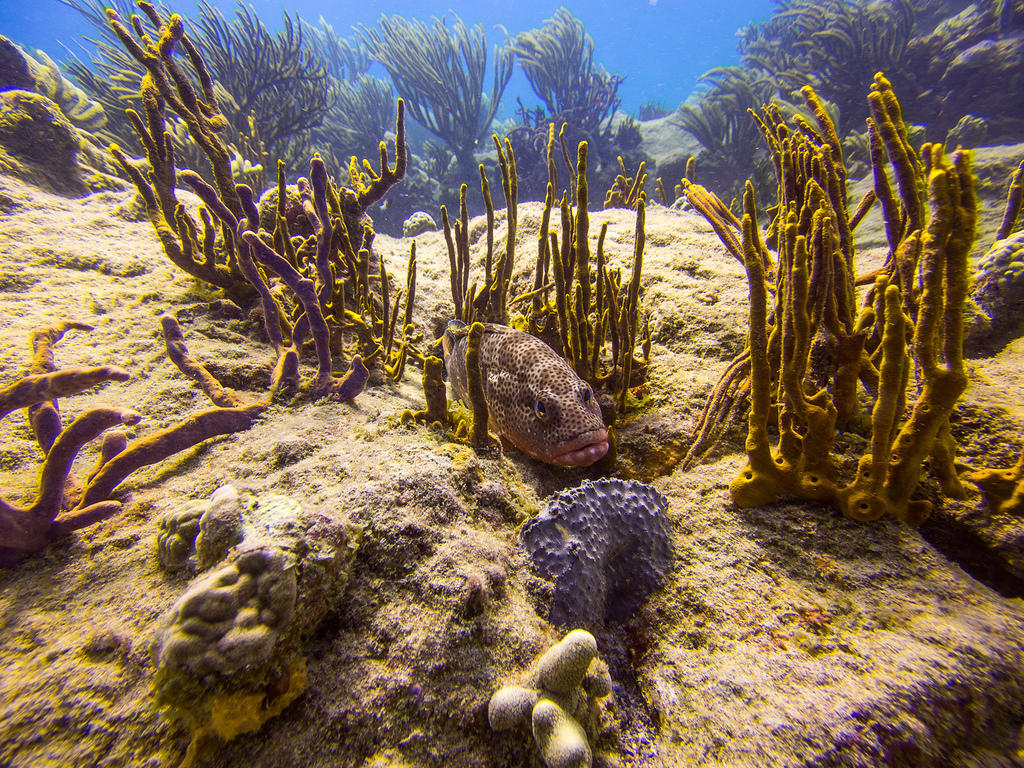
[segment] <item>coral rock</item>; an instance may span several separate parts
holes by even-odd
[[[49,98],[28,91],[13,90],[0,93],[0,170],[64,194],[80,194],[86,191],[78,161],[80,141],[74,127]]]
[[[520,543],[528,551],[541,575],[554,581],[555,589],[550,611],[550,621],[562,625],[586,625],[603,620],[623,621],[633,614],[647,595],[657,587],[672,565],[666,500],[653,488],[635,481],[604,479],[562,492],[550,498],[542,513],[522,527]]]
[[[157,557],[162,567],[169,571],[180,570],[189,565],[189,560],[195,549],[195,542],[200,530],[200,519],[204,511],[204,505],[193,502],[180,509],[172,510],[164,515],[158,520],[157,547]]]
[[[589,632],[577,629],[570,632],[558,643],[541,655],[526,677],[530,687],[515,685],[502,687],[492,695],[488,709],[488,720],[493,730],[508,730],[522,723],[530,722],[536,745],[547,768],[582,768],[591,766],[593,757],[590,741],[596,732],[598,723],[594,701],[611,693],[612,685],[607,666],[597,655],[596,639]]]
[[[181,512],[168,514],[161,522],[160,551],[172,552],[178,568],[187,563],[193,550],[200,568],[216,568],[194,580],[159,623],[153,648],[157,700],[171,718],[183,721],[192,732],[192,750],[203,749],[208,737],[223,741],[256,729],[280,712],[305,689],[305,664],[300,645],[344,595],[360,532],[343,518],[307,511],[296,501],[280,495],[251,496],[228,485],[218,488],[209,500],[187,504]],[[161,553],[162,563],[173,558]]]
[[[208,507],[199,520],[199,533],[195,540],[195,548],[198,565],[203,569],[209,568],[224,559],[231,547],[243,540],[243,504],[235,487],[228,485],[217,489],[210,498]]]
[[[547,768],[582,768],[592,766],[592,754],[584,731],[581,725],[552,700],[542,699],[534,708],[532,713],[533,733],[542,757]]]
[[[34,90],[35,82],[29,71],[28,61],[19,47],[6,37],[0,35],[0,89],[5,90],[13,89],[24,90]]]
[[[414,237],[425,232],[437,231],[437,225],[433,218],[427,213],[422,211],[417,211],[404,221],[402,226],[403,230],[403,237]]]
[[[546,652],[539,660],[539,683],[547,690],[564,695],[569,694],[581,685],[591,663],[597,656],[597,647],[595,637],[585,630],[572,630],[561,641]]]
[[[1024,332],[1024,257],[1024,230],[994,243],[991,249],[979,259],[972,297],[987,316],[988,324],[969,331],[966,344],[968,354],[991,354]]]
[[[488,708],[488,721],[493,730],[505,730],[513,728],[527,716],[533,709],[539,698],[540,694],[536,689],[526,688],[519,686],[507,686],[500,689],[492,696]]]
[[[156,664],[184,669],[196,676],[214,674],[231,675],[249,666],[256,666],[268,661],[278,639],[293,617],[296,602],[297,588],[294,560],[284,551],[275,547],[248,551],[236,561],[200,578],[187,589],[165,618],[155,653]]]

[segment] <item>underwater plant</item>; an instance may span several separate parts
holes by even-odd
[[[646,167],[646,161],[641,162],[635,176],[629,176],[623,159],[620,155],[618,159],[620,172],[606,194],[603,206],[605,208],[627,208],[635,210],[643,195],[647,180]]]
[[[620,137],[613,131],[612,120],[621,102],[617,92],[625,77],[609,73],[594,62],[594,44],[581,21],[564,8],[560,8],[541,27],[521,33],[514,38],[513,43],[519,64],[543,106],[527,107],[519,100],[517,108],[519,123],[509,134],[520,160],[521,186],[527,199],[543,199],[548,177],[545,154],[549,124],[566,125],[566,139],[571,147],[587,140],[597,168],[614,177],[615,156],[633,151],[639,143],[639,131],[627,121]],[[629,156],[630,162],[640,162]]]
[[[578,148],[575,175],[575,215],[566,193],[560,200],[562,244],[555,233],[546,231],[554,201],[550,185],[540,232],[550,240],[550,246],[539,244],[534,296],[527,319],[530,328],[557,330],[560,349],[578,375],[592,386],[601,403],[607,425],[614,424],[617,415],[625,411],[628,391],[646,379],[651,344],[649,318],[645,317],[642,330],[640,326],[639,291],[645,240],[646,194],[637,198],[632,271],[626,282],[620,271],[607,266],[604,251],[607,223],[602,227],[598,238],[595,271],[591,274],[589,234],[589,187],[587,179],[588,144],[583,141]],[[549,262],[556,296],[553,304],[547,301],[545,287]],[[642,359],[634,357],[637,339],[642,337]],[[554,154],[554,133],[552,129],[548,157]]]
[[[753,187],[747,183],[742,222],[728,216],[722,204],[696,206],[713,224],[730,252],[745,264],[750,287],[749,347],[730,365],[708,403],[685,462],[690,465],[710,444],[742,401],[750,400],[746,449],[749,462],[729,486],[734,502],[743,507],[761,506],[787,494],[835,504],[849,517],[867,522],[887,514],[916,526],[928,516],[931,503],[912,498],[926,457],[945,495],[961,499],[964,493],[953,464],[956,450],[948,419],[967,382],[963,361],[963,309],[967,294],[967,255],[975,236],[976,202],[969,152],[956,152],[949,163],[940,145],[926,144],[919,158],[910,146],[898,101],[889,82],[877,73],[868,98],[874,189],[851,214],[847,201],[845,167],[837,130],[810,86],[802,90],[818,126],[798,117],[791,128],[775,105],[763,108],[757,120],[775,163],[780,201],[765,237],[760,234]],[[855,308],[855,255],[852,232],[876,198],[881,207],[890,249],[859,312]],[[838,458],[832,451],[838,429],[867,431],[870,443],[851,480],[842,483]],[[777,423],[780,438],[775,448],[768,443],[768,423]],[[774,307],[769,311],[767,277],[775,270]],[[873,401],[869,414],[861,409],[858,383]],[[894,194],[886,169],[886,157],[893,168],[899,192]],[[687,192],[699,199],[707,192],[690,183]],[[773,267],[766,244],[778,249],[778,264]],[[911,370],[918,382],[911,388]]]
[[[468,175],[474,167],[472,155],[477,143],[489,130],[512,72],[514,56],[510,47],[494,48],[492,80],[488,98],[484,97],[487,62],[487,41],[480,24],[469,28],[457,15],[450,30],[443,19],[434,17],[430,23],[397,16],[382,15],[375,29],[361,29],[374,59],[387,69],[396,90],[407,103],[412,117],[445,143],[455,156],[463,175]]]
[[[838,104],[840,119],[836,126],[840,135],[860,126],[866,114],[862,100],[863,89],[875,73],[882,70],[900,89],[913,93],[913,76],[908,66],[907,50],[914,30],[915,10],[912,0],[879,0],[875,2],[855,2],[850,0],[778,0],[778,9],[768,22],[753,24],[743,30],[739,46],[744,66],[769,74],[784,95],[810,84],[821,97]]]
[[[212,79],[177,15],[165,20],[151,5],[141,3],[160,35],[155,45],[145,36],[136,41],[113,10],[109,12],[111,25],[126,48],[149,70],[141,85],[146,121],[129,109],[129,117],[146,149],[152,171],[148,178],[114,145],[111,150],[142,196],[148,216],[170,260],[191,275],[222,289],[229,297],[245,301],[258,295],[268,335],[282,365],[288,353],[298,358],[308,333],[312,335],[318,359],[318,372],[312,388],[315,395],[355,396],[365,382],[353,389],[367,365],[380,363],[389,375],[400,379],[413,338],[410,324],[415,282],[415,250],[411,253],[407,270],[405,322],[398,328],[400,289],[391,304],[390,280],[382,260],[378,257],[379,295],[370,290],[370,265],[373,230],[364,220],[365,212],[403,178],[407,163],[403,101],[398,100],[394,169],[389,163],[386,143],[379,143],[380,167],[376,171],[365,159],[361,169],[353,155],[348,169],[350,186],[337,188],[330,182],[323,160],[315,155],[310,164],[310,180],[300,180],[298,209],[312,234],[294,243],[289,231],[284,163],[279,160],[274,232],[260,230],[260,214],[250,187],[233,182],[227,149],[217,134],[223,125]],[[207,156],[216,185],[210,185],[195,171],[176,172],[173,148],[163,118],[168,106],[188,124]],[[352,358],[353,383],[332,378],[330,319],[334,334],[354,333],[359,353]],[[201,199],[202,240],[197,222],[174,195],[179,180],[191,187]],[[176,45],[184,46],[204,97],[200,99],[173,59]],[[278,276],[295,295],[294,313],[270,287],[266,274]]]
[[[367,157],[375,153],[379,140],[393,125],[395,98],[393,88],[388,81],[365,74],[360,74],[352,79],[340,82],[336,88],[336,100],[325,115],[321,124],[310,130],[310,141],[325,158],[334,158],[333,167],[347,167],[350,156]]]
[[[364,39],[358,33],[351,38],[344,38],[336,34],[332,25],[321,16],[316,26],[305,24],[309,39],[326,63],[330,75],[338,81],[354,80],[365,74],[372,63],[371,53]]]
[[[703,74],[699,80],[709,85],[696,104],[682,104],[669,120],[697,138],[703,148],[697,158],[705,184],[726,198],[742,196],[742,187],[747,174],[753,169],[756,181],[765,176],[768,166],[756,123],[749,113],[777,96],[775,84],[762,73],[737,67],[720,67]],[[756,187],[765,186],[759,180]]]
[[[303,22],[284,13],[282,30],[272,34],[253,9],[239,2],[234,18],[228,21],[218,8],[202,2],[188,38],[217,83],[218,109],[224,120],[223,141],[239,153],[262,144],[268,157],[284,157],[292,162],[309,155],[305,133],[321,123],[336,98],[334,82],[318,49],[303,37]],[[106,139],[129,146],[134,144],[134,131],[123,118],[126,108],[138,109],[138,81],[147,67],[127,52],[107,22],[107,6],[146,39],[155,39],[159,33],[151,12],[166,16],[171,14],[163,5],[137,4],[143,15],[134,14],[134,4],[123,0],[112,3],[99,0],[61,0],[84,16],[100,34],[89,62],[74,60],[69,66],[70,75],[111,116]],[[186,122],[171,126],[176,150],[186,164],[199,168],[204,150]]]
[[[139,74],[144,71],[117,41],[110,29],[105,12],[108,7],[114,10],[123,18],[129,18],[136,8],[132,0],[111,0],[105,3],[98,0],[60,0],[63,4],[79,12],[96,31],[99,37],[87,39],[94,50],[87,60],[72,54],[63,64],[70,77],[90,99],[102,107],[107,123],[95,133],[97,139],[105,143],[126,143],[130,146],[135,143],[134,133],[124,111],[129,107],[137,107],[138,83]]]
[[[469,379],[479,375],[468,355],[473,349],[473,326],[479,326],[477,339],[490,330],[491,337],[508,329],[487,327],[477,319],[489,319],[532,334],[561,356],[578,378],[590,385],[585,403],[595,399],[606,427],[608,448],[602,460],[608,467],[615,462],[614,423],[626,409],[629,390],[646,381],[651,345],[649,319],[640,324],[639,289],[643,258],[646,195],[637,195],[637,213],[632,270],[628,280],[606,263],[604,245],[608,224],[603,225],[597,243],[596,265],[592,266],[589,239],[589,188],[587,180],[587,142],[579,143],[576,166],[569,165],[575,207],[565,190],[556,210],[553,190],[557,180],[556,147],[568,166],[564,124],[558,140],[551,124],[546,145],[549,180],[537,238],[538,249],[532,288],[513,297],[509,294],[516,236],[518,181],[516,156],[507,138],[503,146],[495,136],[508,210],[506,250],[493,267],[493,216],[488,183],[481,167],[482,186],[489,213],[484,285],[480,288],[469,280],[468,214],[465,206],[466,186],[461,187],[459,219],[452,230],[446,209],[441,211],[448,247],[453,305],[462,325],[457,338],[469,337],[458,349],[467,356],[466,375]],[[400,415],[403,423],[414,422],[456,427],[455,438],[468,439],[486,452],[492,450],[485,431],[478,427],[489,419],[481,388],[465,387],[474,413],[475,440],[463,420],[454,425],[448,414],[441,358],[425,357],[423,383],[426,408],[419,411],[406,410]],[[561,215],[562,239],[550,229],[551,216],[557,210]],[[641,345],[642,357],[635,357],[637,342]]]
[[[641,121],[648,121],[658,119],[669,116],[674,111],[660,101],[648,101],[641,104],[637,112],[637,119]]]
[[[596,135],[604,129],[620,103],[617,92],[624,76],[609,73],[594,63],[594,41],[586,32],[582,21],[562,7],[539,28],[520,33],[513,39],[516,57],[534,92],[543,102],[547,110],[546,121],[567,122],[588,135]]]
[[[487,220],[487,250],[485,255],[483,284],[478,290],[476,282],[469,284],[469,217],[466,201],[467,185],[461,185],[459,218],[455,223],[453,233],[446,207],[442,204],[440,212],[449,258],[451,290],[456,319],[468,324],[478,321],[508,324],[508,289],[514,266],[518,215],[518,178],[515,154],[508,139],[502,144],[497,136],[493,136],[502,178],[502,188],[506,204],[506,237],[504,250],[495,260],[494,237],[495,216],[488,178],[483,163],[478,167]]]
[[[272,34],[252,8],[239,3],[230,22],[217,8],[202,0],[193,26],[195,39],[200,53],[224,95],[220,99],[221,108],[229,124],[230,137],[252,135],[265,145],[268,156],[293,161],[309,156],[308,146],[302,138],[304,132],[321,124],[337,97],[334,84],[328,73],[326,63],[317,50],[303,38],[303,25],[297,14],[294,20],[287,13],[283,13],[281,30]],[[298,140],[298,146],[288,146]]]
[[[1024,453],[1013,468],[988,468],[976,471],[969,475],[970,481],[979,487],[990,510],[997,513],[1024,516]]]

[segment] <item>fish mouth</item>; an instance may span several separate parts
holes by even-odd
[[[584,433],[572,441],[558,454],[548,459],[549,463],[561,466],[585,467],[594,464],[606,455],[609,449],[608,434],[606,429],[602,428]]]

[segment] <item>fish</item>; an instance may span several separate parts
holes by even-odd
[[[486,323],[481,341],[479,356],[483,388],[489,416],[489,428],[524,453],[543,462],[563,466],[589,466],[600,460],[609,450],[609,438],[596,397],[590,385],[578,376],[563,358],[544,342],[529,334],[503,325]],[[442,339],[446,371],[456,397],[469,405],[466,359],[468,328],[464,322],[453,320],[448,324]]]

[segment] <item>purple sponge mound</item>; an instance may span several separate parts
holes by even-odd
[[[553,623],[573,627],[592,626],[603,621],[624,621],[634,614],[644,599],[658,587],[672,564],[666,499],[652,487],[635,481],[602,479],[597,481],[586,481],[579,487],[563,491],[549,498],[542,513],[524,525],[520,534],[520,543],[531,556],[539,573],[556,583],[549,618]]]

